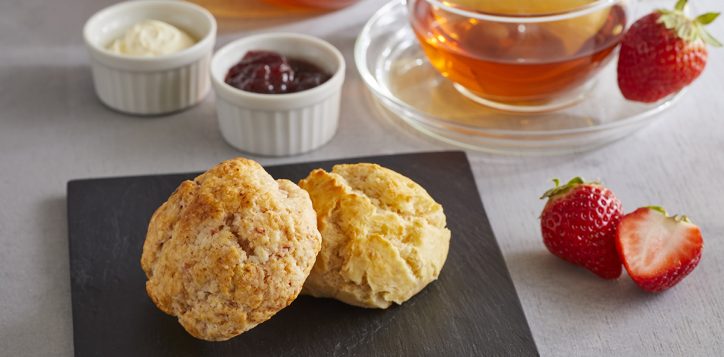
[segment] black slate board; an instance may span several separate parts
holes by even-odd
[[[212,343],[194,339],[171,317],[157,310],[144,291],[145,277],[139,262],[148,221],[153,212],[173,191],[182,180],[192,178],[197,174],[184,174],[80,180],[68,182],[68,210],[75,356],[324,356],[335,355],[358,356],[469,356],[496,355],[524,356],[538,354],[518,298],[486,216],[465,154],[461,152],[438,152],[349,159],[268,167],[268,171],[276,178],[301,179],[318,166],[329,170],[333,164],[344,162],[374,162],[400,172],[422,185],[444,207],[452,237],[448,259],[439,279],[403,305],[385,310],[372,310],[349,306],[333,300],[301,297],[268,321],[229,341]]]

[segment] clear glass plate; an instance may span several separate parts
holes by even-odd
[[[360,74],[378,102],[411,127],[433,137],[469,149],[499,153],[537,155],[563,154],[589,150],[618,140],[651,123],[657,115],[672,106],[684,93],[680,93],[654,104],[645,104],[626,101],[620,93],[616,81],[616,60],[611,61],[601,72],[598,80],[579,103],[568,108],[548,113],[509,113],[486,107],[469,99],[454,88],[453,83],[440,75],[428,62],[409,24],[405,0],[394,0],[380,9],[368,22],[357,39],[355,47],[355,61]]]

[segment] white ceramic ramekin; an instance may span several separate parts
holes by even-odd
[[[90,55],[93,78],[96,92],[101,101],[113,109],[131,114],[152,115],[174,112],[193,106],[203,100],[210,88],[208,71],[210,59],[215,41],[217,25],[213,16],[205,9],[197,5],[182,1],[152,0],[123,2],[104,9],[93,15],[86,23],[83,30],[84,40]],[[175,53],[156,57],[137,57],[115,54],[106,49],[109,43],[122,36],[127,29],[144,19],[153,19],[165,22],[184,30],[198,41],[194,46]]]
[[[228,143],[240,150],[256,154],[272,156],[295,155],[310,151],[319,147],[330,141],[336,132],[338,122],[341,91],[345,73],[345,63],[342,54],[331,44],[311,36],[289,33],[270,33],[249,36],[232,42],[222,48],[213,56],[211,64],[211,77],[216,96],[217,114],[222,135]],[[241,60],[245,53],[252,50],[265,50],[274,51],[289,57],[306,60],[333,74],[329,80],[316,87],[295,93],[281,94],[261,94],[239,90],[224,82],[225,76],[230,68]]]

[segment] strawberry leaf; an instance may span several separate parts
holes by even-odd
[[[687,215],[679,215],[669,216],[668,212],[662,207],[660,206],[646,206],[645,208],[655,211],[661,214],[665,217],[669,219],[672,219],[677,222],[681,222],[692,223]]]
[[[675,6],[675,10],[679,11],[683,11],[685,7],[687,4],[687,0],[678,0]]]
[[[720,14],[721,13],[717,13],[709,12],[711,13],[707,13],[697,16],[699,17],[696,17],[695,21],[703,25],[707,25],[713,22]]]
[[[720,42],[704,29],[702,27],[699,31],[699,35],[704,42],[714,47],[721,47],[723,46],[721,42]]]
[[[566,192],[575,186],[583,184],[587,184],[583,178],[579,177],[574,177],[567,183],[561,186],[559,178],[553,179],[555,187],[545,192],[539,199],[551,198],[558,195],[562,194]],[[598,182],[593,182],[590,184],[598,184]]]
[[[675,10],[671,10],[661,9],[657,11],[660,15],[658,22],[664,25],[664,27],[673,31],[680,38],[690,44],[701,42],[708,44],[714,47],[722,47],[722,43],[717,40],[703,28],[704,26],[712,23],[721,14],[712,12],[703,14],[697,17],[693,20],[686,16],[679,8],[681,4],[686,4],[686,0],[680,0],[677,5]]]
[[[658,212],[667,217],[668,217],[668,213],[667,212],[663,207],[659,206],[647,206],[645,207],[649,209]]]
[[[693,224],[687,215],[676,215],[672,218],[676,221],[679,222],[691,223]]]

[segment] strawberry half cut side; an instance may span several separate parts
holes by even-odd
[[[639,287],[648,292],[660,292],[672,287],[693,271],[700,261],[703,245],[703,241],[700,229],[685,216],[669,216],[663,208],[653,206],[640,208],[622,218],[617,229],[616,247],[625,268],[630,276]]]

